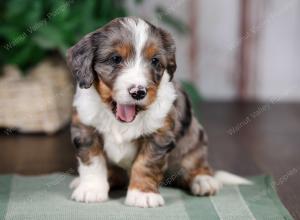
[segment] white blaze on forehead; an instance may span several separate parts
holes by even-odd
[[[148,39],[149,26],[146,22],[141,19],[126,18],[125,22],[122,22],[122,25],[129,30],[132,35],[133,44],[135,51],[135,55],[134,60],[127,64],[127,66],[123,70],[121,74],[117,78],[115,83],[116,101],[122,103],[126,103],[132,101],[132,99],[129,94],[128,91],[129,88],[134,85],[140,85],[146,87],[147,85],[147,79],[145,75],[146,68],[142,55],[142,51]]]
[[[136,19],[130,18],[126,18],[126,22],[123,22],[123,25],[128,28],[133,35],[134,39],[134,44],[136,53],[138,57],[140,56],[143,48],[148,38],[149,24],[147,24],[144,20],[137,18]]]

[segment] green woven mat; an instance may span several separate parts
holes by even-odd
[[[230,220],[248,220],[259,219],[270,220],[293,219],[281,203],[272,187],[272,179],[268,176],[261,176],[250,178],[256,183],[251,186],[228,186],[222,189],[218,195],[213,197],[194,197],[181,190],[169,188],[162,188],[161,191],[165,199],[166,204],[164,207],[147,209],[128,207],[123,204],[125,193],[120,191],[114,192],[110,195],[110,200],[104,203],[98,204],[88,204],[78,203],[70,200],[71,191],[67,186],[73,177],[61,173],[43,176],[29,177],[13,175],[0,176],[0,220],[46,220],[58,219],[71,220],[82,219],[87,220],[91,219],[100,220],[114,220],[118,219],[141,220],[145,219],[168,220],[174,219],[179,220],[192,219],[215,220],[219,219]]]

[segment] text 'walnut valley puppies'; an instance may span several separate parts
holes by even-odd
[[[169,184],[185,189],[190,190],[192,194],[202,196],[215,194],[221,187],[222,183],[231,183],[236,184],[249,183],[244,179],[222,171],[216,176],[207,161],[207,137],[202,127],[193,115],[188,97],[174,81],[173,76],[176,69],[175,48],[174,40],[169,33],[139,18],[128,17],[115,19],[105,26],[87,35],[74,46],[68,50],[67,58],[69,66],[77,82],[77,88],[73,103],[74,107],[71,130],[73,143],[77,149],[79,165],[79,176],[70,184],[73,189],[72,199],[81,202],[101,202],[107,200],[109,189],[115,187],[128,187],[125,203],[130,206],[145,207],[155,207],[164,205],[164,200],[159,192],[159,187],[166,177],[166,173],[181,173]]]

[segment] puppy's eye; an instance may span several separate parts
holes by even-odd
[[[117,55],[115,55],[111,57],[111,60],[113,64],[120,64],[122,61],[123,60],[121,56]]]
[[[159,59],[157,58],[152,58],[151,61],[151,65],[153,65],[155,67],[159,65]]]

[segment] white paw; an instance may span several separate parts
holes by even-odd
[[[146,208],[151,208],[161,206],[165,205],[164,204],[164,200],[162,196],[160,194],[156,193],[147,192],[143,192],[136,190],[128,190],[125,202],[126,205],[131,206]]]
[[[108,200],[108,194],[109,188],[108,183],[104,182],[80,182],[80,180],[74,180],[70,185],[70,187],[76,187],[72,194],[71,198],[76,201],[79,202],[91,203],[96,202],[102,202]]]
[[[211,176],[205,175],[199,175],[194,178],[190,187],[192,194],[202,196],[208,196],[216,194],[222,187],[222,184]]]
[[[69,185],[70,188],[73,189],[74,189],[79,186],[80,182],[80,178],[78,177],[77,177],[72,180],[72,181]]]

